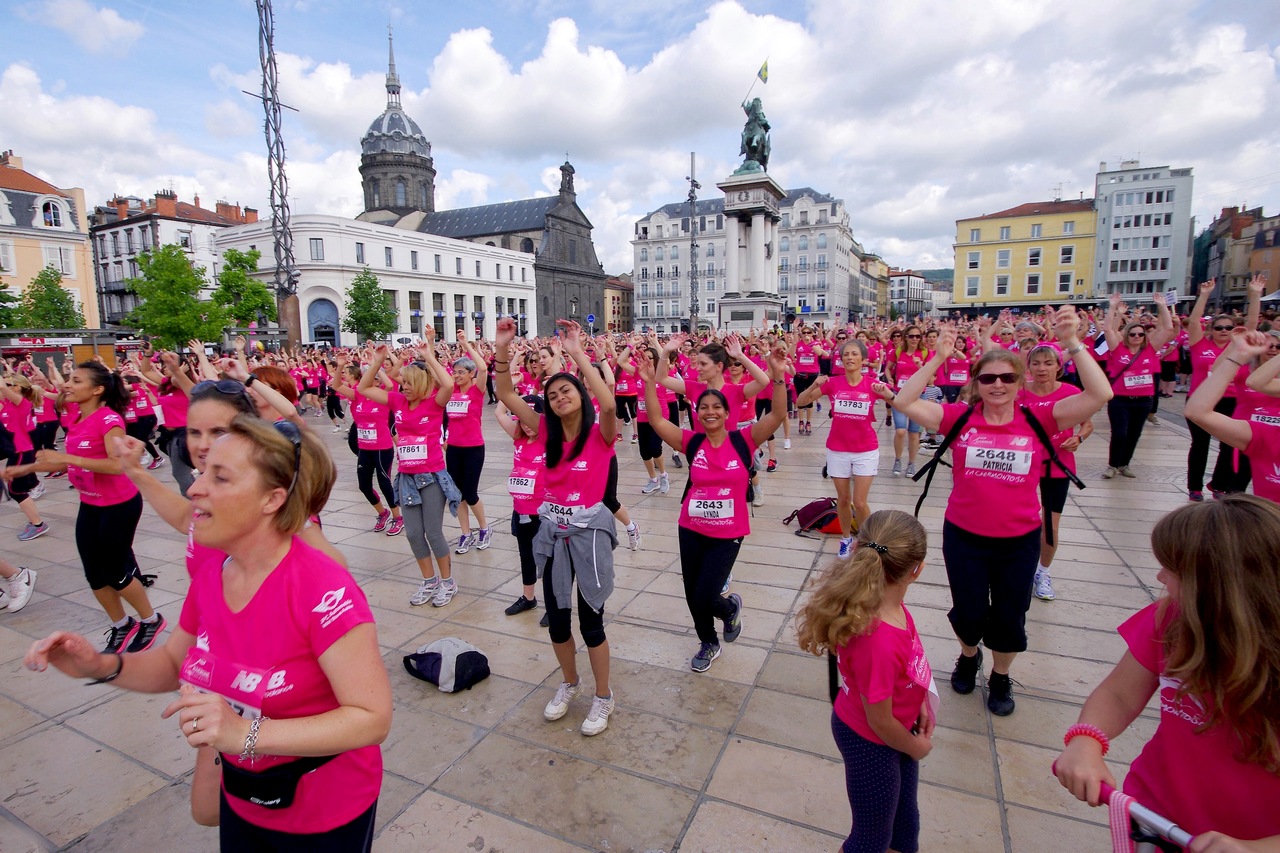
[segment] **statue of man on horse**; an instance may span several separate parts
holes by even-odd
[[[769,137],[770,126],[763,110],[761,99],[757,97],[748,103],[742,105],[747,118],[741,136],[740,154],[745,155],[744,162],[734,174],[757,171],[766,171],[771,147]]]

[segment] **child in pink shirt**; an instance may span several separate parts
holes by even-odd
[[[912,516],[896,509],[872,513],[858,532],[858,547],[849,559],[837,561],[824,576],[800,614],[798,632],[800,647],[813,654],[835,653],[843,684],[833,704],[832,731],[844,761],[853,826],[841,850],[889,850],[912,853],[918,850],[919,814],[917,802],[918,762],[931,752],[937,694],[920,636],[904,603],[905,592],[922,571],[927,543],[925,528]]]

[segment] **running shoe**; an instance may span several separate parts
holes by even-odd
[[[579,684],[570,684],[566,682],[562,682],[553,698],[544,708],[544,719],[548,721],[555,721],[564,717],[572,700],[577,696],[581,689]]]
[[[730,573],[726,579],[722,587],[720,594],[724,596],[728,595],[731,582],[732,582],[732,573]]]
[[[34,500],[38,500],[44,496],[46,491],[43,483],[38,483],[34,489],[30,492],[29,497]]]
[[[962,654],[958,657],[950,679],[952,688],[957,694],[966,695],[972,693],[975,688],[977,676],[981,671],[982,657],[982,651],[980,647],[974,656],[970,657]]]
[[[1012,697],[1012,687],[1011,680],[1008,674],[1000,674],[993,671],[989,677],[987,705],[990,712],[998,716],[1009,716],[1014,711],[1015,703]]]
[[[667,494],[670,490],[670,483],[668,475],[664,473],[659,476],[659,494]]]
[[[139,622],[137,630],[127,648],[127,652],[135,653],[147,650],[154,644],[167,624],[165,619],[157,611],[154,621],[148,623],[144,621]]]
[[[892,477],[901,477],[903,468],[902,467],[902,461],[899,459],[895,459],[892,471]]]
[[[723,631],[723,638],[726,643],[733,643],[740,635],[742,630],[741,613],[743,606],[742,598],[735,593],[728,596],[730,602],[733,607],[732,615],[724,620]]]
[[[457,591],[457,582],[450,578],[440,582],[432,601],[433,607],[443,607],[449,604]]]
[[[38,538],[48,533],[50,529],[47,523],[42,522],[38,525],[28,523],[24,529],[17,534],[17,538],[21,541],[30,541]]]
[[[677,453],[672,455],[672,459],[674,467],[678,469],[683,467],[683,461],[680,455]]]
[[[839,544],[838,558],[846,558],[853,552],[853,537],[841,538]]]
[[[335,425],[331,432],[335,434],[343,432],[345,428],[340,425]]]
[[[504,612],[507,616],[513,616],[536,608],[537,604],[536,598],[532,600],[520,595],[515,602],[508,606]]]
[[[489,548],[492,540],[492,531],[487,528],[481,528],[478,533],[475,547],[479,550],[485,550]]]
[[[604,698],[597,696],[593,696],[592,706],[580,729],[582,735],[590,737],[600,734],[607,729],[609,717],[615,708],[614,699],[612,695]]]
[[[654,478],[650,478],[642,488],[642,494],[648,495],[657,492],[660,486],[659,481],[656,477]]]
[[[138,621],[132,617],[128,617],[127,625],[120,627],[111,627],[105,633],[108,639],[102,653],[119,654],[133,637],[139,627]]]
[[[1109,466],[1104,471],[1101,476],[1102,479],[1107,480],[1112,479],[1118,472],[1117,468]]]
[[[398,535],[403,531],[405,524],[403,516],[399,517],[393,517],[389,526],[386,531],[386,536],[394,536]]]
[[[424,605],[432,600],[440,585],[440,578],[434,575],[430,578],[424,578],[416,592],[410,597],[410,604],[414,606],[419,606]]]
[[[776,459],[770,459],[766,467],[766,472],[771,473],[776,472],[778,465]]]
[[[165,461],[164,457],[157,455],[147,467],[148,470],[155,470],[163,466]]]
[[[1129,466],[1123,466],[1118,469],[1119,474],[1127,478],[1136,478],[1137,475],[1132,470]]]
[[[828,465],[824,464],[821,470],[821,475],[824,480],[829,478]]]
[[[8,580],[8,600],[7,609],[11,612],[20,611],[29,601],[33,593],[37,575],[36,571],[19,566],[19,571]]]
[[[476,533],[462,533],[459,538],[458,544],[455,549],[455,553],[460,555],[468,553],[476,541]]]
[[[709,670],[712,662],[720,656],[721,650],[719,644],[705,643],[701,643],[698,651],[691,660],[690,665],[692,671],[701,673]]]
[[[538,623],[541,628],[549,628],[549,613],[544,611],[543,615]]]
[[[916,466],[912,463],[907,465],[905,475],[908,478],[912,478],[916,473]]]
[[[791,450],[791,442],[790,438],[785,438],[783,442],[783,450]]]
[[[378,516],[375,524],[372,529],[373,532],[384,532],[391,518],[391,513],[389,509],[381,511]]]
[[[816,410],[819,414],[822,410],[822,406],[820,402],[819,402],[817,403],[816,404]]]
[[[637,444],[638,442],[638,436],[637,434],[633,434],[630,441],[631,444]]]
[[[1034,578],[1034,595],[1041,600],[1051,601],[1056,598],[1049,571],[1037,569]]]
[[[1197,490],[1189,490],[1189,500],[1193,502],[1204,502],[1204,496],[1203,491]]]
[[[1158,417],[1154,414],[1149,414],[1147,417],[1147,422],[1148,424],[1157,426],[1160,425],[1160,421]]]
[[[641,544],[641,533],[637,524],[632,527],[626,529],[628,540],[628,545],[631,551],[639,551]]]
[[[757,480],[753,487],[754,494],[753,497],[752,505],[756,507],[760,507],[764,505],[764,491],[762,483]]]

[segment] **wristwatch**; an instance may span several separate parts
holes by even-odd
[[[247,388],[253,384],[259,378],[254,374],[250,372],[247,378],[243,384]]]

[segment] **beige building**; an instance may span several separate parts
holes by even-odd
[[[83,313],[87,328],[97,328],[100,324],[94,281],[84,191],[80,188],[59,188],[24,170],[22,158],[10,151],[0,152],[0,281],[19,294],[48,265],[62,272],[62,286],[68,290]]]
[[[597,331],[616,333],[630,332],[633,328],[634,287],[629,274],[607,278],[604,288],[604,312],[596,327]]]

